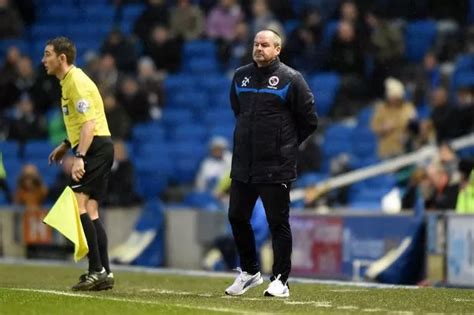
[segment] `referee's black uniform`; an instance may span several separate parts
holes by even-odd
[[[314,98],[307,84],[300,73],[284,64],[277,58],[267,67],[258,67],[254,62],[238,69],[233,78],[230,95],[232,107],[236,118],[231,176],[232,180],[230,195],[229,218],[240,258],[241,269],[253,275],[259,271],[255,242],[250,220],[256,200],[260,196],[263,202],[271,232],[274,256],[273,276],[281,275],[280,280],[285,284],[291,269],[292,236],[289,223],[290,185],[296,178],[296,161],[298,146],[316,130],[318,121],[314,105]]]

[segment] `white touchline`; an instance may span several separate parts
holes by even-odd
[[[104,296],[95,296],[84,294],[64,292],[65,291],[47,290],[40,289],[18,288],[0,288],[0,289],[5,290],[33,292],[65,296],[87,298],[102,300],[106,300],[122,302],[134,303],[156,305],[171,306],[175,306],[180,308],[193,309],[221,312],[231,313],[246,314],[255,314],[268,315],[272,313],[257,312],[251,311],[244,311],[240,309],[235,309],[216,307],[195,306],[171,303],[170,304],[161,302],[151,301],[136,300],[132,299],[120,298]]]

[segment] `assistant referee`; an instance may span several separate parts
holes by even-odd
[[[77,200],[82,224],[89,248],[88,258],[89,262],[88,272],[80,276],[79,282],[71,288],[76,291],[102,290],[113,288],[114,279],[109,266],[106,232],[99,218],[99,202],[104,198],[113,161],[114,149],[104,110],[103,102],[97,87],[93,81],[80,69],[74,66],[76,55],[76,48],[74,43],[66,37],[58,37],[47,41],[42,62],[48,74],[56,76],[60,81],[62,93],[61,100],[61,107],[68,138],[51,152],[48,159],[50,164],[54,162],[60,162],[70,147],[75,155],[72,170],[72,180],[70,186],[74,192]]]

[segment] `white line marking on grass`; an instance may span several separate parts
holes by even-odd
[[[413,312],[409,311],[391,311],[387,313],[390,314],[405,315],[413,315]]]
[[[350,305],[346,306],[341,306],[337,307],[337,309],[344,310],[354,310],[359,309],[359,307]]]
[[[373,308],[371,309],[363,309],[360,311],[365,312],[381,312],[385,310],[378,308]]]
[[[474,299],[471,299],[457,298],[452,299],[456,302],[474,302]]]
[[[138,291],[141,292],[149,292],[159,294],[165,294],[184,295],[190,296],[193,295],[203,297],[214,297],[214,295],[213,294],[205,293],[201,293],[182,291],[167,290],[159,289],[142,289]]]
[[[87,298],[93,299],[115,301],[122,302],[143,304],[168,306],[174,306],[180,308],[192,309],[199,310],[220,312],[242,314],[247,314],[251,315],[255,314],[264,315],[268,315],[272,313],[257,312],[251,311],[246,311],[239,309],[224,308],[218,307],[196,306],[180,304],[170,303],[165,303],[153,301],[139,300],[130,299],[113,297],[105,296],[99,296],[76,293],[72,293],[68,292],[51,290],[36,289],[22,288],[0,288],[1,289],[16,291],[20,291],[41,293],[57,295],[74,297]]]
[[[324,301],[284,301],[284,304],[293,305],[311,305],[317,307],[332,307],[332,305],[330,302]]]
[[[327,290],[330,292],[369,292],[369,290],[361,289],[335,289],[331,290]]]

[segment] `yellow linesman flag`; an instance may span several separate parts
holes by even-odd
[[[80,218],[77,201],[74,193],[68,185],[64,190],[43,221],[57,230],[72,242],[74,243],[74,260],[77,262],[87,254],[89,250]]]

